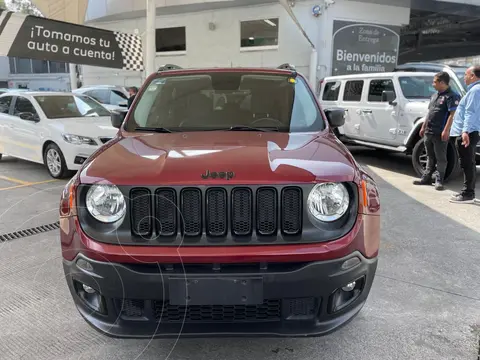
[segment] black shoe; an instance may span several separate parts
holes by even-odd
[[[471,195],[459,194],[457,195],[452,197],[450,200],[451,203],[458,203],[471,204],[475,203],[475,196]]]
[[[423,177],[419,180],[414,180],[413,183],[415,185],[432,185],[432,179],[429,177]]]
[[[435,175],[435,189],[439,191],[443,191],[444,189],[444,180],[443,182],[444,176],[439,175],[438,173],[436,177]]]

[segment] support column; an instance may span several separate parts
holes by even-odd
[[[315,91],[316,87],[317,72],[318,62],[318,54],[316,50],[317,49],[312,49],[310,60],[309,71],[309,80],[314,91]]]
[[[150,76],[150,75],[156,71],[155,65],[156,51],[156,4],[155,0],[146,0],[146,38],[145,45],[146,49],[145,54],[145,65],[146,77]]]
[[[77,77],[76,68],[75,64],[71,64],[70,62],[69,66],[69,70],[70,80],[71,85],[70,86],[72,91],[76,89],[77,89]]]

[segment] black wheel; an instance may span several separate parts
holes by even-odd
[[[63,154],[60,149],[56,144],[52,143],[46,147],[44,154],[44,162],[51,177],[58,179],[62,179],[68,177],[70,172],[67,167]]]
[[[427,159],[426,150],[424,144],[424,140],[422,137],[415,145],[412,152],[412,161],[413,167],[418,177],[421,177],[426,169]],[[460,167],[457,152],[454,143],[450,141],[448,145],[447,152],[447,166],[445,176],[445,181],[455,178],[459,173]]]

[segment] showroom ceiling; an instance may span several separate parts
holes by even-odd
[[[401,34],[400,55],[399,64],[411,61],[430,61],[442,59],[480,55],[480,6],[422,0],[417,2],[413,1],[410,19],[410,24],[402,28]]]

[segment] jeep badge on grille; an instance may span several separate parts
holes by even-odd
[[[209,179],[209,178],[213,179],[217,179],[217,178],[229,180],[235,177],[235,173],[231,171],[225,172],[210,172],[210,170],[205,170],[207,171],[203,174],[201,174],[201,177],[204,179]]]

